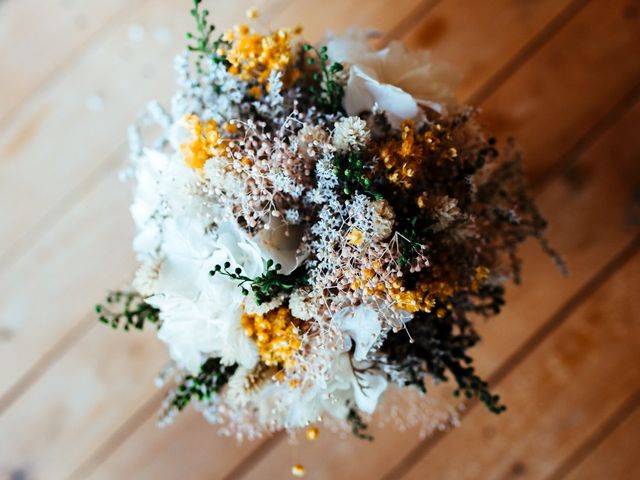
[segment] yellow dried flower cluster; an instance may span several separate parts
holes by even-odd
[[[433,295],[438,292],[430,290],[430,284],[425,282],[419,284],[415,290],[406,290],[403,283],[400,278],[396,278],[389,282],[380,282],[376,273],[381,267],[379,262],[374,262],[371,268],[368,267],[363,269],[361,279],[351,283],[352,290],[361,289],[367,295],[372,295],[391,298],[395,304],[395,308],[408,311],[412,313],[419,311],[430,312],[435,305],[435,301]]]
[[[430,312],[435,305],[435,301],[432,296],[432,293],[429,289],[429,284],[424,282],[418,283],[415,290],[403,290],[403,283],[399,280],[395,280],[392,284],[392,288],[388,290],[388,294],[395,301],[395,308],[413,313],[419,311]]]
[[[295,362],[293,355],[301,348],[301,341],[291,311],[285,307],[280,307],[262,315],[243,313],[241,320],[241,324],[246,334],[256,342],[261,360],[266,366],[275,366],[279,365],[288,368],[294,367]]]
[[[390,138],[380,145],[378,154],[386,171],[386,176],[389,181],[409,189],[414,185],[417,175],[422,169],[422,164],[428,153],[442,151],[440,156],[450,159],[456,158],[457,152],[455,148],[443,149],[442,140],[452,140],[450,135],[441,124],[435,124],[433,128],[422,133],[416,132],[414,122],[406,119],[400,126],[401,135],[400,139]]]
[[[489,276],[490,270],[486,267],[482,266],[478,266],[475,270],[475,277],[471,283],[470,290],[473,292],[477,292],[479,288],[484,281]]]
[[[223,36],[223,41],[230,45],[227,49],[222,48],[217,53],[225,56],[230,65],[228,69],[229,73],[238,76],[241,80],[249,82],[255,81],[266,86],[270,75],[274,71],[286,72],[294,57],[292,50],[291,40],[292,36],[300,33],[302,29],[281,28],[270,34],[262,35],[256,32],[243,23],[234,27],[226,32]],[[251,91],[254,96],[259,96],[261,92],[258,86]],[[287,77],[287,81],[295,80]]]
[[[190,167],[198,170],[202,169],[207,160],[213,157],[220,156],[226,156],[226,151],[229,141],[222,137],[222,133],[217,123],[211,119],[203,123],[197,115],[190,115],[185,118],[185,125],[193,137],[181,145],[181,149],[184,155],[186,164]]]

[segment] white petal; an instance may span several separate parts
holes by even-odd
[[[272,260],[282,265],[282,273],[288,274],[294,271],[301,262],[303,258],[297,256],[297,251],[301,241],[301,229],[296,226],[289,225],[280,218],[272,216],[268,221],[269,227],[260,231],[253,239],[262,253],[264,258]]]
[[[365,373],[358,373],[358,381],[354,380],[354,396],[357,407],[364,412],[370,414],[374,412],[380,396],[385,390],[387,387],[388,383],[385,377],[378,374],[365,372]]]
[[[347,307],[339,311],[334,317],[334,321],[340,330],[348,335],[352,338],[355,344],[355,350],[353,355],[354,361],[361,361],[365,359],[369,351],[379,336],[381,331],[381,327],[377,312],[370,308],[361,305],[357,307]]]

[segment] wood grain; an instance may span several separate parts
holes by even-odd
[[[549,24],[566,10],[571,14],[587,2],[565,0],[544,0],[532,2],[525,2],[518,0],[493,0],[480,2],[471,0],[447,0],[440,3],[432,9],[429,15],[423,18],[405,35],[404,42],[410,48],[428,48],[436,59],[450,63],[459,71],[462,77],[457,93],[463,98],[476,97],[501,70],[518,58],[531,42],[543,33]]]
[[[111,333],[111,342],[102,329],[91,329],[85,337],[51,366],[35,385],[31,388],[0,417],[0,430],[6,435],[0,454],[0,471],[10,479],[22,474],[22,478],[68,478],[80,462],[102,443],[105,439],[122,421],[123,412],[131,412],[149,398],[149,387],[153,388],[153,368],[148,362],[162,358],[165,347],[153,339],[153,334],[130,335],[123,332]]]
[[[0,98],[0,126],[5,126],[16,110],[40,88],[46,86],[49,80],[62,70],[83,48],[84,44],[91,41],[113,22],[127,9],[134,8],[141,0],[128,1],[124,0],[67,0],[46,2],[31,0],[5,0],[0,6]]]
[[[536,53],[497,91],[482,104],[486,124],[499,135],[514,134],[527,154],[527,169],[533,181],[545,174],[559,159],[563,157],[590,127],[638,85],[640,78],[640,63],[630,54],[640,43],[640,16],[628,14],[629,4],[638,7],[638,1],[614,0],[606,2],[592,1],[540,50]]]
[[[589,456],[566,476],[566,480],[597,480],[605,478],[614,478],[618,480],[635,480],[640,472],[640,457],[638,453],[638,441],[640,434],[640,408],[636,407],[628,417],[593,451],[589,452]]]
[[[81,196],[56,225],[35,238],[28,255],[22,256],[0,273],[0,310],[3,314],[0,318],[0,363],[13,367],[0,369],[0,412],[6,408],[8,400],[4,397],[38,362],[40,358],[81,323],[92,317],[93,306],[104,297],[105,288],[117,288],[125,285],[129,280],[135,264],[130,241],[134,232],[132,223],[128,217],[129,188],[112,173],[104,178],[89,195]],[[107,341],[110,331],[105,332]]]

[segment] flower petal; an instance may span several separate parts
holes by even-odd
[[[353,355],[354,361],[362,361],[366,359],[368,353],[380,334],[381,330],[381,326],[376,311],[362,305],[357,307],[347,307],[338,312],[334,317],[334,321],[340,330],[348,335],[352,338],[355,344],[355,350]]]

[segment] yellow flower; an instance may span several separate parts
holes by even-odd
[[[387,179],[395,184],[408,188],[413,186],[425,160],[430,154],[434,154],[437,158],[450,159],[457,157],[456,149],[447,147],[451,138],[450,132],[438,123],[429,130],[422,133],[416,132],[414,122],[410,120],[405,120],[400,127],[401,134],[400,139],[392,138],[381,143],[378,148],[378,154],[381,159],[386,172]],[[424,202],[419,196],[418,202]]]
[[[255,81],[266,86],[269,77],[273,71],[280,71],[285,73],[284,81],[293,81],[297,75],[295,71],[287,71],[294,58],[291,42],[291,37],[296,34],[297,30],[283,28],[267,35],[261,35],[254,31],[248,25],[238,25],[223,35],[223,40],[231,44],[226,53],[226,59],[231,64],[228,71],[232,74],[247,82]],[[251,92],[254,97],[256,92]]]
[[[275,366],[280,365],[290,369],[295,363],[293,356],[301,347],[301,342],[295,320],[288,308],[280,307],[263,315],[243,313],[241,320],[241,324],[246,334],[256,342],[261,360],[268,366]]]
[[[197,115],[190,115],[185,118],[185,122],[187,129],[192,133],[192,138],[181,145],[181,149],[184,155],[186,164],[190,167],[198,170],[202,169],[209,158],[227,155],[226,149],[228,145],[228,140],[223,139],[218,125],[214,120],[209,120],[203,123]]]

